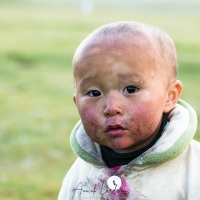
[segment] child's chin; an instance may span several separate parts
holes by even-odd
[[[124,141],[122,140],[124,139],[115,139],[112,141],[112,145],[110,147],[111,149],[117,152],[121,153],[132,152],[132,148],[134,148],[130,142]],[[116,140],[118,141],[113,141]]]

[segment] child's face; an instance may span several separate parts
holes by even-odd
[[[156,52],[137,41],[137,45],[131,44],[125,44],[124,41],[113,41],[110,36],[102,42],[93,44],[93,46],[88,48],[81,54],[81,58],[75,64],[75,78],[76,92],[74,98],[77,107],[84,127],[89,137],[97,143],[108,147],[119,152],[127,152],[136,150],[145,146],[152,141],[159,130],[161,124],[163,112],[167,112],[165,106],[168,94],[168,88],[162,72],[154,66],[156,62],[160,62],[157,58]]]

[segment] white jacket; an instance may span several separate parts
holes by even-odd
[[[90,140],[83,128],[81,122],[78,122],[71,134],[71,146],[73,150],[78,157],[64,179],[62,187],[59,196],[58,200],[126,200],[200,200],[200,144],[193,140],[197,125],[197,119],[196,114],[192,107],[185,102],[180,100],[173,111],[169,115],[170,122],[155,145],[142,154],[127,165],[122,166],[119,170],[114,170],[107,167],[102,159],[99,145]]]

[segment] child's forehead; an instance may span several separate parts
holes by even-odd
[[[104,62],[103,54],[108,57],[114,54],[115,56],[127,58],[127,59],[133,54],[138,54],[138,57],[148,60],[153,59],[159,69],[163,69],[173,76],[176,76],[177,67],[176,58],[176,50],[174,46],[173,42],[169,36],[165,33],[157,28],[142,24],[132,25],[127,24],[126,28],[120,28],[121,24],[115,24],[102,27],[91,33],[79,46],[76,51],[74,55],[73,61],[74,75],[78,72],[77,66],[80,67],[80,63],[84,62],[85,58],[88,62],[88,58],[92,58],[90,62],[92,63],[96,56],[97,60],[101,55],[102,61],[100,58],[98,62]],[[140,56],[142,53],[143,57]]]
[[[103,55],[101,54],[105,54],[112,57],[113,55],[121,57],[121,56],[125,57],[129,57],[132,54],[143,52],[147,52],[146,53],[147,58],[149,54],[153,52],[156,53],[155,49],[158,48],[153,38],[146,37],[145,35],[141,34],[133,35],[129,33],[125,36],[119,35],[102,35],[95,38],[95,40],[92,39],[87,41],[87,42],[80,46],[74,57],[74,61],[78,62],[80,61],[82,62],[85,58],[96,55],[97,57]]]
[[[134,73],[134,76],[139,73],[149,73],[152,71],[156,72],[158,68],[156,66],[159,62],[159,56],[155,56],[155,51],[153,52],[151,48],[147,45],[141,44],[141,40],[137,39],[136,44],[131,44],[130,40],[122,38],[118,38],[115,42],[115,37],[113,42],[109,35],[109,37],[104,37],[97,41],[97,40],[86,48],[85,48],[80,57],[77,61],[74,66],[74,74],[77,79],[82,79],[84,75],[86,78],[90,78],[95,75],[99,75],[104,76],[104,73],[116,75],[117,78],[120,74],[121,79],[127,78],[127,76],[132,76]],[[154,62],[157,58],[157,63]]]
[[[114,50],[115,49],[117,50],[131,48],[131,49],[137,47],[137,48],[148,47],[152,47],[156,45],[153,45],[153,38],[146,37],[145,35],[139,34],[135,35],[128,33],[130,34],[124,35],[107,35],[98,37],[94,43],[93,41],[89,48],[91,48],[91,46],[98,46],[105,49],[109,48]]]

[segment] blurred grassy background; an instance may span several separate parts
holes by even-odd
[[[127,0],[105,0],[45,1],[1,0],[0,5],[0,115],[0,191],[0,199],[9,200],[56,199],[64,176],[75,158],[69,146],[69,137],[71,130],[79,117],[72,100],[73,90],[73,81],[71,67],[71,62],[74,51],[83,38],[95,28],[106,23],[119,20],[129,20],[146,22],[159,27],[166,31],[174,40],[177,48],[179,63],[179,77],[182,81],[184,87],[182,98],[187,101],[196,109],[198,116],[200,115],[199,93],[200,83],[200,4],[198,0],[172,1],[157,0],[151,1],[140,0],[135,1]],[[200,140],[199,132],[194,138]]]

